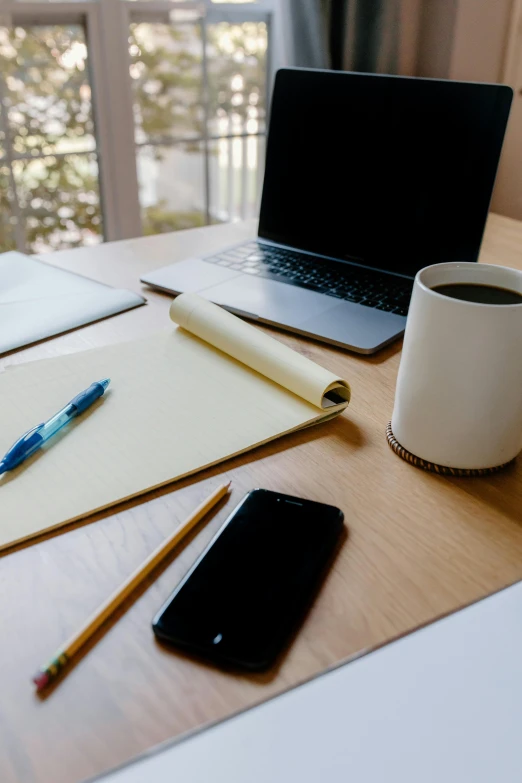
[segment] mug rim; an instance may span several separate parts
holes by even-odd
[[[522,301],[518,303],[504,304],[498,304],[475,302],[458,299],[454,299],[438,292],[426,284],[422,278],[427,273],[432,270],[452,270],[467,269],[465,270],[489,269],[512,276],[518,276],[521,282],[521,290],[514,289],[510,286],[506,286],[507,290],[511,290],[515,293],[522,295],[522,271],[513,267],[508,267],[499,265],[474,262],[444,262],[437,264],[433,264],[423,268],[417,272],[414,280],[414,284],[427,294],[446,301],[452,301],[459,305],[486,308],[522,308]],[[473,285],[473,281],[463,280],[462,283],[469,282]],[[442,282],[437,285],[445,285]],[[484,283],[475,282],[479,285]],[[501,287],[498,283],[496,287]]]

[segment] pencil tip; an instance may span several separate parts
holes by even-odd
[[[226,488],[229,489],[232,483],[231,479],[226,485]]]

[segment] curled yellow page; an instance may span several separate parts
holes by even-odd
[[[350,388],[347,382],[249,324],[214,304],[191,292],[177,297],[171,305],[170,316],[173,321],[186,330],[316,406],[320,408],[331,408],[335,405],[345,407],[350,401]]]

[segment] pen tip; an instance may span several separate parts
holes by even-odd
[[[98,382],[101,386],[103,386],[104,391],[106,390],[110,383],[110,378],[106,378],[101,380]]]
[[[1,462],[0,463],[0,474],[3,474],[7,469],[3,461]]]

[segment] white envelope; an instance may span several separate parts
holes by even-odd
[[[114,288],[70,272],[59,269],[32,257],[16,252],[8,252],[0,255],[0,353],[12,350],[91,322],[145,304],[144,298],[130,291]]]

